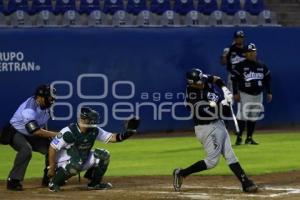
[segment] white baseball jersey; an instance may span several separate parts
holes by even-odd
[[[81,133],[81,132],[77,124],[73,124],[71,125],[62,129],[59,133],[52,141],[50,144],[52,148],[54,148],[57,152],[57,160],[56,158],[57,163],[60,163],[66,161],[70,159],[70,155],[68,155],[67,150],[71,148],[74,144],[75,143],[70,143],[64,140],[64,134],[72,132],[70,128],[70,126],[76,126],[77,131],[82,134],[93,134],[96,140],[103,141],[101,142],[108,143],[113,135],[112,133],[106,131],[99,127],[97,127],[98,131],[98,134],[97,132],[85,133]],[[87,141],[83,140],[82,142],[82,146],[86,149],[90,149],[92,144],[93,146],[94,141]],[[86,145],[86,148],[83,146]]]

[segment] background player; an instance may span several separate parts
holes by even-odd
[[[221,63],[222,65],[226,65],[227,73],[228,71],[227,85],[228,89],[232,92],[232,86],[231,75],[233,68],[234,65],[244,60],[245,59],[244,38],[245,36],[243,31],[241,30],[237,30],[239,31],[234,32],[233,38],[233,42],[231,46],[224,48],[223,53],[221,57]]]
[[[109,152],[104,149],[99,149],[91,150],[96,139],[105,143],[112,142],[120,142],[127,139],[137,132],[136,130],[139,125],[139,120],[135,118],[130,119],[127,124],[125,132],[122,134],[113,134],[104,130],[97,126],[99,118],[98,112],[88,107],[83,107],[81,110],[79,122],[71,125],[62,129],[58,135],[53,139],[49,148],[49,170],[48,175],[53,178],[49,185],[50,191],[58,192],[60,190],[60,186],[64,184],[66,180],[82,171],[87,170],[84,177],[90,180],[88,185],[88,189],[93,189],[98,190],[111,188],[113,186],[109,183],[103,183],[102,178],[106,171],[109,164],[110,156]]]
[[[253,140],[253,134],[255,127],[257,119],[258,120],[263,108],[263,89],[266,88],[267,96],[267,101],[271,102],[272,98],[271,85],[271,76],[270,71],[267,66],[257,61],[257,55],[256,48],[255,44],[251,43],[247,45],[246,60],[234,66],[233,75],[233,89],[234,97],[235,101],[239,102],[238,109],[237,117],[240,131],[237,135],[236,145],[240,145],[242,141],[242,134],[247,124],[247,137],[245,141],[246,144],[259,144]]]
[[[227,116],[231,113],[229,105],[232,101],[232,95],[229,90],[225,87],[224,83],[219,77],[203,74],[201,70],[197,69],[193,69],[188,72],[186,77],[188,82],[187,89],[187,96],[186,100],[194,115],[195,133],[198,140],[202,143],[207,154],[207,157],[203,160],[201,160],[184,169],[178,168],[173,170],[173,184],[175,191],[179,191],[181,187],[183,178],[187,177],[190,174],[213,168],[217,165],[217,164],[222,153],[230,168],[240,181],[244,192],[257,192],[257,187],[246,175],[232,149],[229,135],[222,119],[222,115]],[[223,90],[224,98],[215,90],[214,85],[216,85]]]
[[[47,154],[50,142],[49,138],[55,137],[57,133],[45,130],[44,127],[50,118],[49,110],[55,99],[54,98],[55,89],[50,87],[49,85],[41,85],[36,90],[34,95],[21,104],[11,119],[9,124],[4,129],[2,133],[2,138],[7,138],[5,139],[17,152],[14,164],[9,174],[7,181],[7,189],[18,191],[23,190],[22,182],[24,178],[27,167],[31,159],[33,151],[39,152],[46,155],[46,167],[47,165]],[[42,185],[47,186],[49,180],[47,176],[47,170],[45,166]]]

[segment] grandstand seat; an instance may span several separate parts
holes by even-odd
[[[0,26],[6,26],[6,18],[4,14],[4,9],[3,2],[4,1],[0,0]]]
[[[217,1],[215,0],[198,0],[198,4],[197,9],[200,13],[203,13],[205,15],[209,15],[216,10],[218,10],[218,8]]]
[[[122,27],[126,27],[133,26],[133,20],[131,15],[129,14],[124,10],[118,10],[118,12],[117,10],[113,16],[112,20],[112,24],[113,26]]]
[[[81,24],[81,20],[80,16],[76,10],[66,10],[63,15],[62,24],[64,26],[80,26]]]
[[[16,27],[23,27],[32,26],[32,22],[30,16],[29,17],[29,12],[28,1],[26,0],[10,0],[8,3],[7,8],[5,13],[8,15],[8,23],[13,26]]]
[[[103,12],[106,14],[114,15],[117,11],[122,10],[124,10],[124,5],[123,0],[104,0]]]
[[[66,12],[72,10],[72,11],[76,11],[76,9],[75,0],[56,0],[56,5],[54,11],[54,12],[56,15],[60,14],[64,15],[65,13]]]
[[[252,15],[259,15],[259,13],[263,11],[264,10],[265,10],[264,0],[245,0],[244,9],[244,10],[248,12]]]
[[[186,14],[185,21],[185,23],[184,24],[188,26],[201,26],[205,25],[204,17],[203,14],[198,12],[199,11],[193,10]]]
[[[174,6],[173,10],[177,13],[181,15],[185,15],[189,12],[195,9],[194,8],[193,0],[175,0]]]
[[[240,0],[222,0],[221,5],[221,6],[220,10],[222,11],[228,15],[233,15],[238,11],[242,8],[241,7]]]
[[[51,1],[52,0],[33,0],[32,5],[30,11],[29,11],[31,15],[33,15],[45,10],[50,11],[48,12],[52,12],[54,11],[53,8]]]
[[[80,17],[77,11],[76,7],[75,0],[56,0],[56,5],[54,10],[54,14],[56,15],[57,24],[59,25],[68,26],[78,26],[80,23]]]
[[[127,12],[134,15],[138,15],[141,11],[146,10],[148,9],[146,3],[146,1],[144,0],[128,0],[127,6],[126,9]]]
[[[15,27],[30,27],[32,26],[32,22],[30,17],[28,13],[23,10],[16,10],[16,11],[9,15],[9,19],[10,25],[14,26]]]
[[[243,10],[239,10],[239,11],[235,13],[233,21],[233,25],[240,26],[248,26],[252,25],[251,19],[250,18],[250,14],[247,12]]]
[[[153,13],[152,13],[148,10],[144,10],[140,12],[137,17],[136,22],[137,26],[147,27],[148,26],[157,26],[158,24],[156,23],[156,19]]]
[[[57,26],[57,22],[56,18],[54,14],[48,10],[42,10],[36,14],[35,24],[38,26],[44,27],[45,26]]]
[[[270,11],[271,10],[263,10],[258,16],[258,23],[257,23],[258,25],[267,26],[278,26],[276,15],[275,13]]]
[[[163,13],[163,14],[160,18],[160,25],[165,26],[180,26],[180,20],[178,14],[176,13],[172,10],[168,10]]]
[[[100,7],[99,0],[81,0],[80,2],[79,11],[77,11],[81,14],[83,14],[90,15],[94,10],[99,11],[100,9]],[[99,17],[102,14],[98,15],[99,13],[100,12],[96,12],[95,16]]]
[[[209,25],[212,26],[229,26],[233,24],[231,23],[230,23],[228,19],[227,14],[221,11],[222,10],[217,10],[213,12],[212,12],[209,18]]]
[[[153,14],[154,13],[158,15],[161,15],[166,11],[171,9],[170,2],[170,0],[152,0],[150,6],[150,10]]]
[[[8,2],[7,9],[5,11],[6,14],[9,15],[17,11],[17,10],[22,11],[23,11],[28,14],[29,11],[28,2],[27,0],[9,0]]]
[[[90,13],[88,17],[88,26],[106,26],[108,25],[106,16],[102,11],[98,10],[94,10],[91,12]]]

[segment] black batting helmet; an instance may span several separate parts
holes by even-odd
[[[88,120],[88,124],[90,125],[94,125],[99,124],[99,114],[98,112],[94,110],[89,107],[83,107],[81,108],[80,117],[81,119]]]
[[[186,77],[188,84],[200,84],[204,82],[203,74],[201,70],[197,68],[194,68],[190,70],[186,73]]]

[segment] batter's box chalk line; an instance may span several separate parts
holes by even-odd
[[[263,186],[258,188],[261,191],[275,192],[277,193],[267,194],[260,194],[259,192],[254,194],[245,193],[235,194],[230,193],[230,194],[223,193],[219,193],[215,192],[212,194],[205,193],[201,192],[180,192],[179,191],[178,196],[185,197],[192,199],[208,199],[212,197],[213,196],[236,197],[245,196],[249,197],[268,198],[273,198],[295,194],[300,194],[300,188],[282,187]],[[183,188],[190,189],[214,189],[219,190],[217,189],[230,190],[241,190],[241,188],[232,186],[233,187],[210,187],[202,186],[188,185],[184,185]],[[170,186],[166,186],[162,188],[168,189],[172,189],[174,187]],[[172,193],[176,193],[174,192],[169,192]]]

